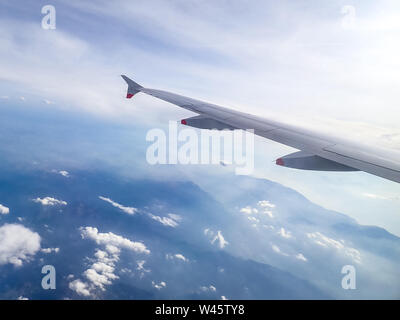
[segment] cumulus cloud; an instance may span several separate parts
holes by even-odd
[[[168,217],[162,217],[151,214],[148,215],[154,220],[157,221],[163,225],[166,226],[176,228],[179,224],[180,217],[178,215],[170,214],[169,213]]]
[[[48,254],[54,252],[54,253],[58,253],[60,249],[57,247],[55,248],[45,248],[41,249],[41,252]]]
[[[89,288],[89,285],[85,282],[81,281],[80,279],[76,279],[69,283],[69,288],[74,291],[78,294],[86,297],[91,295]]]
[[[149,254],[150,252],[143,243],[139,242],[135,242],[121,236],[115,234],[111,232],[105,233],[99,233],[97,228],[93,227],[81,227],[80,229],[82,238],[86,238],[94,240],[97,244],[106,245],[111,245],[115,247],[128,249],[129,250],[139,253]]]
[[[244,207],[240,209],[240,212],[245,214],[249,214],[258,213],[258,210],[255,208],[253,208],[249,206],[245,207]]]
[[[144,264],[147,262],[144,260],[140,260],[138,261],[137,262],[137,267],[136,269],[141,272],[146,273],[150,272],[150,269],[146,269],[144,266]]]
[[[274,216],[272,212],[272,211],[265,209],[264,208],[263,213],[267,215],[271,218],[274,218]]]
[[[225,248],[229,243],[229,242],[225,240],[224,236],[223,236],[221,231],[219,229],[215,234],[215,232],[208,228],[207,227],[204,231],[204,234],[208,237],[209,237],[211,245],[212,244],[217,244],[221,250],[222,249]]]
[[[159,290],[166,287],[166,283],[163,281],[162,281],[158,284],[153,281],[152,282],[152,286],[157,289]]]
[[[270,201],[266,200],[262,200],[258,202],[258,204],[259,206],[264,208],[266,207],[271,208],[275,208],[275,204],[272,204]]]
[[[166,254],[166,259],[169,260],[175,259],[180,260],[186,262],[190,261],[187,258],[181,254],[177,253],[179,254]]]
[[[58,172],[59,174],[65,177],[69,177],[69,172],[64,170],[62,170]]]
[[[56,173],[64,177],[68,177],[66,178],[70,177],[70,175],[68,171],[64,170],[56,170],[55,169],[51,170],[52,173]]]
[[[0,227],[0,265],[9,263],[15,266],[22,266],[23,262],[28,261],[40,250],[40,243],[41,239],[38,233],[34,232],[20,224],[6,224]]]
[[[182,218],[181,216],[177,214],[169,213],[168,216],[169,217],[177,222],[179,222],[183,219]]]
[[[271,246],[273,251],[279,254],[284,256],[288,256],[289,255],[285,253],[281,251],[281,250],[277,245],[273,244]]]
[[[106,263],[101,261],[97,261],[88,269],[84,272],[84,276],[95,286],[100,288],[103,292],[105,290],[104,285],[109,285],[113,282],[111,281],[119,278],[114,272],[115,268],[113,263]]]
[[[327,248],[331,248],[335,249],[340,252],[341,252],[350,257],[357,263],[361,263],[361,255],[359,251],[357,249],[345,246],[344,242],[343,240],[339,241],[328,237],[319,232],[315,232],[313,233],[307,233],[307,237],[313,241],[316,244],[322,247]]]
[[[291,232],[290,232],[286,230],[282,227],[281,227],[278,233],[281,236],[287,239],[292,238],[292,236]]]
[[[248,220],[256,224],[260,222],[260,220],[254,217],[248,217]]]
[[[269,201],[267,200],[260,200],[262,201],[258,201],[257,205],[261,208],[258,209],[254,207],[248,206],[247,206],[240,209],[240,212],[248,215],[255,214],[265,214],[271,218],[275,217],[274,216],[271,210],[276,206]],[[252,218],[249,218],[249,220],[252,220]]]
[[[276,205],[271,203],[270,201],[266,200],[262,200],[257,203],[262,209],[262,211],[261,212],[267,215],[271,218],[274,218],[274,216],[271,210],[272,209],[276,207]]]
[[[127,207],[120,204],[114,201],[109,198],[103,197],[104,196],[99,196],[99,200],[100,199],[109,203],[113,206],[128,214],[132,215],[136,213],[137,213],[138,209],[133,207]]]
[[[51,197],[47,197],[43,198],[44,199],[37,197],[39,198],[33,199],[34,202],[42,204],[44,206],[50,206],[63,205],[67,205],[67,202],[65,201],[56,199]]]
[[[16,299],[19,300],[29,300],[29,298],[22,296],[20,296]]]
[[[309,260],[303,256],[305,255],[301,254],[303,253],[298,253],[295,257],[297,258],[295,259],[301,260],[306,262],[307,261]]]
[[[1,204],[0,205],[0,214],[7,215],[5,214],[9,214],[10,211],[9,208]]]
[[[227,245],[229,244],[228,241],[226,241],[222,234],[223,233],[219,230],[218,230],[216,235],[211,242],[212,244],[217,243],[220,248],[222,249]]]
[[[150,252],[143,243],[138,242],[134,242],[121,236],[111,233],[99,233],[97,228],[90,227],[80,228],[82,238],[86,238],[94,240],[98,244],[104,246],[105,250],[97,249],[94,255],[94,261],[83,273],[83,277],[87,280],[76,279],[69,283],[69,288],[78,294],[84,296],[95,296],[97,291],[106,291],[105,286],[111,285],[114,280],[119,279],[119,277],[116,273],[116,264],[119,260],[121,249],[125,249],[139,253],[149,254]],[[146,271],[143,267],[144,261],[141,265],[142,272]],[[129,270],[125,268],[124,271]]]
[[[206,292],[216,292],[217,290],[215,286],[211,285],[207,286],[201,286],[200,289],[201,291]]]

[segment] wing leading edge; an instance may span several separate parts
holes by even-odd
[[[302,151],[276,160],[278,165],[301,169],[329,171],[354,171],[359,170],[396,182],[400,183],[400,152],[367,145],[320,133],[314,131],[241,112],[169,92],[160,90],[145,88],[123,75],[123,79],[127,82],[128,86],[127,98],[131,98],[135,93],[142,92],[196,113],[200,115],[198,116],[182,120],[183,124],[206,129],[214,128],[219,129],[253,129],[255,134],[297,149]]]

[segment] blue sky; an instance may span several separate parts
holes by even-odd
[[[29,105],[38,116],[50,110],[66,110],[84,117],[97,117],[121,126],[134,126],[143,132],[154,127],[166,127],[168,121],[187,117],[190,113],[140,94],[132,101],[123,100],[126,88],[119,75],[123,73],[150,87],[165,89],[246,111],[328,131],[400,150],[400,138],[398,96],[400,46],[397,41],[400,32],[399,5],[397,1],[332,1],[328,2],[312,1],[253,1],[250,7],[246,1],[114,1],[81,1],[72,3],[53,1],[57,14],[57,30],[42,30],[40,8],[49,2],[40,1],[3,1],[0,6],[0,103],[6,105]],[[362,173],[340,174],[304,172],[276,167],[273,160],[294,150],[257,138],[256,175],[279,182],[297,190],[322,206],[348,214],[361,223],[381,226],[399,235],[400,185]],[[342,10],[345,5],[353,5],[355,12],[353,24],[345,25]],[[193,174],[193,180],[201,180],[201,175]],[[144,139],[145,134],[137,134],[136,140]]]

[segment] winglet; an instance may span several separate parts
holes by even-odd
[[[129,99],[132,98],[136,93],[140,92],[143,87],[138,84],[126,76],[125,75],[121,75],[121,77],[125,80],[128,85],[127,96],[125,97]]]

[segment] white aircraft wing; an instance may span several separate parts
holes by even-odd
[[[363,171],[392,181],[400,183],[400,151],[386,149],[376,146],[370,146],[317,132],[303,128],[271,120],[208,103],[176,94],[160,90],[145,88],[123,75],[122,76],[128,85],[127,98],[131,98],[137,93],[142,92],[194,112],[200,115],[181,120],[182,124],[204,129],[253,129],[255,134],[300,150],[299,151],[275,160],[278,165],[300,169],[326,171]]]

